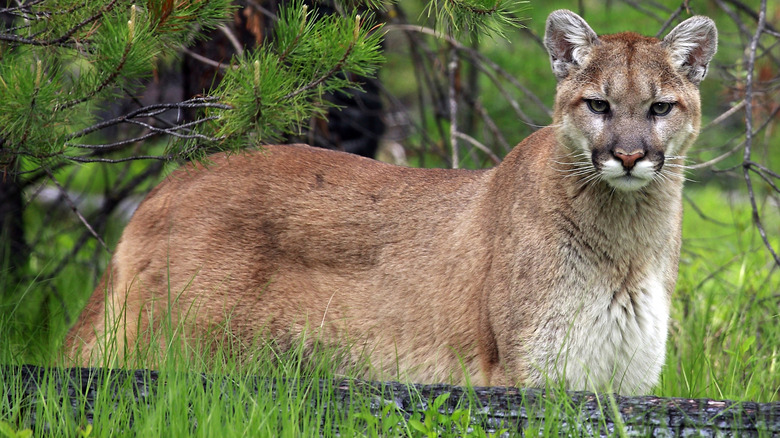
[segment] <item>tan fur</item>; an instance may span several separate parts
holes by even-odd
[[[419,382],[464,382],[497,385],[543,385],[546,377],[579,389],[616,387],[626,392],[645,392],[655,383],[662,363],[669,303],[676,280],[680,244],[682,155],[698,134],[700,112],[697,86],[714,51],[714,24],[699,16],[675,29],[665,42],[628,33],[598,37],[573,13],[558,10],[549,18],[546,41],[559,82],[553,124],[524,139],[497,168],[479,171],[402,168],[351,155],[302,146],[267,146],[261,151],[232,156],[214,155],[209,166],[189,165],[173,173],[146,197],[124,232],[108,270],[69,337],[68,349],[80,352],[77,362],[92,363],[103,355],[105,322],[120,326],[119,335],[131,348],[151,328],[157,327],[168,310],[196,334],[223,323],[248,344],[253,338],[273,339],[284,349],[306,332],[309,339],[350,346],[353,360],[367,353],[372,365],[367,378],[405,378]],[[663,117],[648,116],[648,107],[659,100],[675,102],[671,112]],[[641,153],[632,177],[621,167],[619,154]],[[591,112],[584,99],[608,100],[612,112],[607,116]]]

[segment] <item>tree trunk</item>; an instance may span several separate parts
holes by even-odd
[[[733,436],[780,436],[780,402],[766,403],[724,401],[704,399],[661,398],[653,396],[631,397],[570,391],[566,402],[560,403],[559,393],[548,393],[542,390],[499,387],[477,387],[470,389],[446,385],[406,385],[394,382],[369,382],[354,380],[320,381],[321,394],[333,393],[332,402],[319,404],[322,409],[358,410],[367,405],[373,414],[380,415],[383,407],[393,403],[407,419],[416,412],[424,413],[429,407],[429,403],[441,394],[450,393],[449,397],[439,410],[443,415],[459,409],[470,410],[472,425],[479,425],[486,433],[504,429],[523,432],[530,426],[562,436]],[[48,369],[31,366],[14,367],[0,367],[2,387],[11,389],[8,397],[31,397],[30,407],[40,395],[37,388],[47,388],[47,379],[54,379],[56,387],[69,398],[74,413],[83,406],[87,421],[91,422],[97,392],[107,387],[114,388],[117,398],[132,395],[138,404],[152,404],[160,396],[153,396],[165,386],[158,387],[159,372],[146,370],[129,371],[78,368],[62,369]],[[276,395],[276,382],[264,379],[237,379],[202,375],[200,379],[205,389],[216,384],[227,397],[242,386],[258,393]],[[36,427],[34,414],[29,415],[22,427]],[[544,423],[556,418],[553,428],[545,429]]]
[[[29,258],[29,250],[25,238],[23,216],[24,207],[21,187],[18,183],[13,172],[15,165],[15,157],[8,164],[3,160],[2,141],[0,141],[0,294],[7,295],[16,287],[23,277]]]
[[[21,188],[14,173],[17,163],[16,155],[4,152],[4,139],[0,137],[0,294],[6,297],[16,288],[23,277],[29,258],[29,249],[25,239],[24,230],[24,224],[22,215],[24,208]],[[13,27],[15,17],[8,13],[0,12],[0,23],[5,29]],[[0,0],[3,9],[9,8],[14,2],[10,0]]]

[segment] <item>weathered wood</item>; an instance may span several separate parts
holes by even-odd
[[[780,402],[764,403],[703,399],[663,398],[651,396],[632,397],[569,391],[565,401],[560,401],[560,394],[537,389],[523,389],[500,387],[481,387],[467,388],[445,385],[410,385],[393,382],[370,382],[354,380],[342,380],[333,382],[320,382],[320,386],[333,394],[333,403],[328,403],[325,408],[348,409],[367,405],[372,413],[377,414],[388,404],[392,404],[407,418],[416,412],[424,412],[429,408],[428,403],[441,394],[450,393],[449,397],[438,411],[449,414],[458,409],[469,409],[472,415],[472,422],[488,432],[504,429],[526,432],[541,429],[549,416],[557,416],[553,430],[562,436],[608,436],[621,430],[628,436],[731,436],[750,437],[757,436],[780,437]],[[140,403],[151,403],[158,388],[159,373],[151,370],[128,371],[83,368],[51,369],[29,366],[0,366],[2,386],[7,397],[37,398],[41,388],[52,384],[68,397],[75,416],[83,405],[87,422],[91,423],[97,391],[107,385]],[[220,377],[200,375],[205,389],[218,384],[221,392],[228,395],[244,385],[259,393],[276,396],[277,382],[265,379],[236,380]],[[27,421],[36,428],[34,417]]]

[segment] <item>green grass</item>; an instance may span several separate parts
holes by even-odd
[[[672,321],[667,362],[658,393],[667,396],[722,398],[741,400],[780,401],[780,294],[780,275],[751,221],[751,216],[745,194],[730,193],[711,187],[688,191],[690,199],[707,217],[699,216],[689,201],[684,222],[684,242],[676,294],[673,300]],[[763,217],[768,230],[780,229],[777,215],[769,206]],[[779,245],[777,233],[769,231],[776,249]]]
[[[448,414],[438,412],[449,395],[443,395],[434,400],[419,399],[415,404],[428,406],[418,412],[402,412],[391,400],[380,398],[332,371],[340,361],[332,351],[297,348],[281,353],[268,346],[253,349],[251,361],[237,360],[225,343],[206,353],[176,348],[164,352],[156,384],[147,386],[155,390],[141,393],[135,390],[132,379],[120,380],[118,385],[109,385],[105,378],[93,394],[94,400],[78,399],[75,406],[70,404],[70,399],[56,383],[61,377],[57,370],[48,371],[41,385],[26,397],[17,396],[24,393],[24,383],[17,376],[4,376],[4,393],[15,396],[0,398],[0,436],[25,436],[34,418],[36,435],[47,436],[52,433],[65,437],[104,436],[116,437],[129,436],[277,436],[281,437],[318,436],[439,436],[443,433],[474,437],[490,436],[473,422],[472,412],[458,403]],[[346,401],[336,395],[335,387],[348,387],[351,397]],[[174,333],[172,344],[179,344]],[[134,362],[126,368],[138,368]]]

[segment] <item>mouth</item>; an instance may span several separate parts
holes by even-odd
[[[626,171],[622,176],[607,176],[606,174],[604,179],[609,185],[618,190],[628,192],[640,190],[651,182],[652,178],[644,178],[633,175],[630,171]]]
[[[614,157],[610,157],[598,164],[597,169],[601,174],[602,180],[606,182],[612,187],[618,190],[628,192],[640,190],[649,184],[657,175],[657,164],[647,159],[643,159],[631,164],[630,168],[623,162]]]

